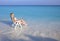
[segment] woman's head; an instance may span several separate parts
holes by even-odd
[[[14,17],[14,13],[10,13],[10,17],[14,18],[12,17]]]
[[[11,20],[14,22],[15,21],[14,18],[14,13],[10,13]]]

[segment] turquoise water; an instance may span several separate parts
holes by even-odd
[[[3,33],[6,33],[6,34],[2,34],[0,35],[1,36],[0,39],[2,41],[8,40],[9,41],[9,40],[12,40],[12,41],[16,39],[16,40],[19,40],[20,41],[20,37],[24,41],[24,40],[26,41],[31,41],[32,40],[32,41],[35,41],[36,40],[37,41],[37,40],[40,40],[41,41],[41,40],[45,40],[45,41],[55,41],[56,40],[57,41],[57,40],[60,40],[60,37],[59,36],[60,36],[60,6],[38,6],[38,5],[34,5],[34,6],[32,6],[30,5],[30,6],[22,6],[22,5],[19,6],[19,5],[17,6],[15,5],[15,6],[8,6],[7,4],[6,6],[2,6],[0,5],[0,30],[2,30],[3,31]],[[20,36],[17,35],[19,34],[19,30],[17,30],[17,32],[13,32],[14,30],[11,30],[12,27],[11,26],[12,25],[12,21],[5,21],[5,20],[12,20],[10,19],[10,13],[13,12],[17,18],[19,18],[23,17],[26,20],[26,22],[28,25],[27,28],[21,30],[23,30],[22,33],[20,34]],[[29,36],[25,36],[25,34],[29,35]],[[28,40],[25,40],[26,39],[28,38]],[[36,19],[37,21],[35,21]],[[9,32],[11,32],[10,34]],[[40,39],[39,37],[41,37]],[[51,39],[49,39],[51,37]],[[9,31],[10,28],[10,31]],[[3,20],[1,21],[1,20]],[[5,31],[5,30],[7,30]],[[35,36],[37,36],[35,37]],[[38,37],[38,36],[40,36]],[[45,37],[45,36],[47,36]],[[7,37],[5,38],[5,37]],[[30,39],[32,39],[30,40]],[[53,40],[53,39],[55,39]],[[18,33],[17,33],[18,32]],[[8,33],[8,34],[7,33]],[[42,36],[42,37],[41,36]],[[22,38],[21,37],[22,37]],[[48,38],[47,37],[48,37]],[[47,39],[46,38],[47,38]],[[37,39],[37,40],[36,40]],[[52,40],[51,39],[52,39]]]
[[[10,6],[6,5],[8,6],[0,6],[0,17],[1,21],[3,19],[8,19],[9,21],[10,17],[10,13],[13,12],[17,18],[24,17],[22,18],[27,19],[40,20],[47,20],[60,21],[60,6],[38,6],[40,5],[34,6],[29,5],[31,6],[21,6],[23,5],[19,6],[20,5],[16,6]]]

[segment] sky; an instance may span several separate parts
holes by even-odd
[[[60,5],[60,0],[0,0],[0,5]]]

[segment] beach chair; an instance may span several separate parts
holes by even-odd
[[[20,22],[20,20],[17,20],[12,12],[10,15],[12,22],[13,22],[12,27],[14,27],[15,30],[17,30],[17,28],[20,28],[20,32],[22,30],[22,26]]]
[[[12,25],[16,31],[17,28],[20,28],[21,31],[23,26],[27,26],[26,22],[22,19],[18,20],[14,15],[15,14],[11,13],[10,16],[13,23]]]

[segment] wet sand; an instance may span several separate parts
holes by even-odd
[[[46,22],[48,23],[44,22],[38,22],[34,21],[30,22],[28,20],[28,26],[27,27],[23,27],[22,31],[20,33],[20,29],[18,27],[17,30],[13,30],[15,29],[11,26],[10,22],[11,24],[11,21],[0,21],[0,41],[38,41],[36,40],[41,41],[60,41],[60,32],[59,28],[60,30],[59,26],[60,28],[60,23],[58,22]]]

